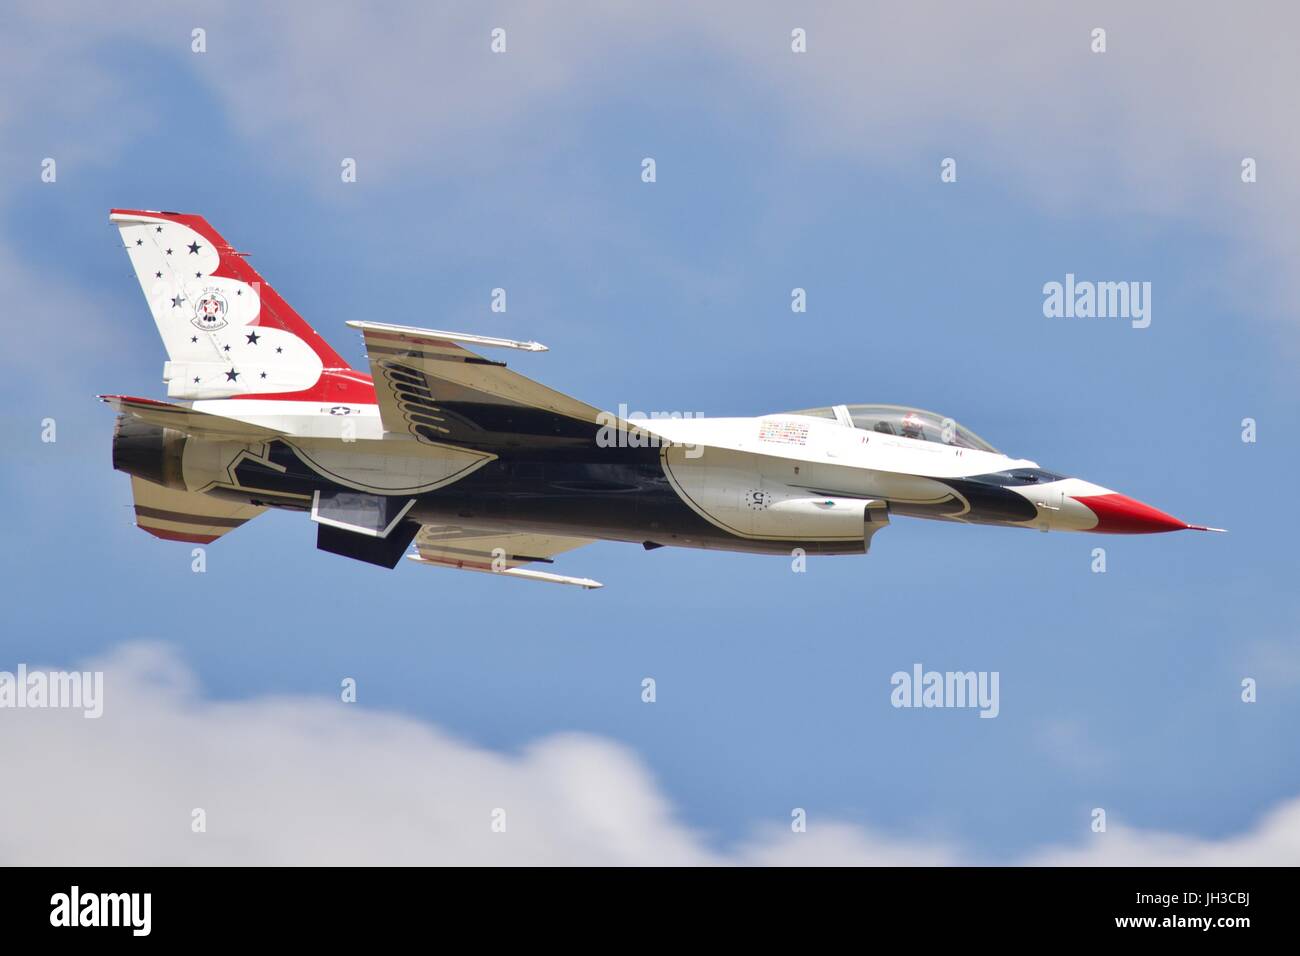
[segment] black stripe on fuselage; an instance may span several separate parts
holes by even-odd
[[[788,553],[792,547],[803,547],[807,553],[850,553],[860,549],[855,542],[760,541],[738,537],[710,523],[683,502],[663,472],[657,448],[625,447],[597,448],[589,447],[499,449],[501,457],[449,486],[419,496],[410,516],[425,523],[463,524],[508,530],[596,537],[628,541],[770,553]],[[1031,483],[1024,476],[1032,469],[1015,469],[1009,472],[939,480],[952,489],[952,498],[928,503],[889,502],[892,514],[980,523],[1025,523],[1037,518],[1036,506],[1013,488]],[[270,461],[285,468],[283,474],[247,459],[235,471],[242,485],[252,488],[306,495],[339,487],[311,470],[281,442],[272,442]],[[1060,477],[1036,469],[1052,481]]]
[[[808,554],[862,553],[863,545],[857,542],[768,541],[737,537],[705,520],[675,493],[659,462],[659,448],[631,447],[589,448],[500,449],[500,457],[445,488],[419,495],[408,517],[429,524],[468,525],[489,530],[544,533],[723,550],[789,554],[796,546]],[[283,473],[246,459],[236,467],[236,476],[250,498],[278,492],[310,496],[314,490],[326,491],[340,487],[312,470],[280,442],[271,442],[270,461],[285,468]]]

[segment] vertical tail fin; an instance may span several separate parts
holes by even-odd
[[[168,354],[164,375],[170,397],[191,399],[260,396],[280,398],[325,398],[324,380],[336,379],[336,393],[368,386],[368,376],[349,372],[350,366],[201,216],[167,212],[113,209],[109,217],[118,228]]]

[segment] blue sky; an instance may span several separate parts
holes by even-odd
[[[890,21],[898,52],[849,70],[833,11],[717,16],[680,9],[582,20],[502,5],[471,14],[412,10],[354,32],[349,16],[277,14],[251,37],[217,9],[130,8],[121,23],[86,16],[73,31],[32,7],[4,43],[44,53],[9,66],[0,121],[0,283],[8,301],[4,489],[10,503],[0,616],[0,667],[107,660],[129,670],[132,641],[192,671],[202,702],[336,700],[341,677],[358,680],[360,711],[389,712],[511,761],[548,737],[587,734],[627,754],[698,846],[722,854],[808,809],[811,831],[831,820],[881,846],[942,846],[964,859],[1013,861],[1056,847],[1092,852],[1089,811],[1103,806],[1140,857],[1142,833],[1169,832],[1203,847],[1231,843],[1296,804],[1300,790],[1293,729],[1300,717],[1293,513],[1283,480],[1295,471],[1297,317],[1282,218],[1297,196],[1278,181],[1296,157],[1265,97],[1241,109],[1203,95],[1202,71],[1255,80],[1243,49],[1273,41],[1243,26],[1239,45],[1178,66],[1187,87],[1142,73],[1196,39],[1110,9],[1113,71],[1087,57],[1087,22],[1005,8],[992,46],[905,55],[932,29],[960,33],[951,16]],[[910,403],[949,414],[1000,448],[1232,533],[1111,538],[894,520],[864,557],[813,559],[801,575],[784,559],[599,544],[564,556],[557,570],[605,582],[590,593],[405,566],[390,573],[317,552],[304,516],[270,513],[210,547],[206,574],[191,574],[189,551],[131,528],[129,481],[109,466],[112,414],[92,397],[104,391],[160,397],[163,351],[106,212],[114,205],[203,213],[338,350],[365,369],[352,318],[542,340],[552,351],[511,361],[522,372],[601,407],[743,415],[842,402]],[[912,666],[1001,672],[1001,716],[891,708],[889,676]],[[1042,285],[1066,276],[1152,283],[1152,324],[1044,318]],[[1011,61],[1050,89],[1009,84],[986,63],[1020,31],[1045,53]],[[365,836],[371,810],[361,802],[330,822],[330,837]],[[489,28],[507,26],[512,49],[496,61],[486,51]],[[789,28],[812,23],[805,60],[788,51]],[[1240,183],[1240,156],[1260,155],[1261,182]],[[189,52],[190,28],[206,23],[209,53]],[[1259,680],[1259,703],[1239,701],[1242,677]],[[958,182],[939,182],[942,157],[958,159]],[[339,182],[341,158],[357,159],[358,183]],[[507,289],[508,313],[489,311],[491,288]],[[793,287],[808,289],[808,313],[789,310]],[[59,160],[56,184],[38,178],[45,156]],[[58,442],[39,442],[44,417],[58,420]],[[1257,419],[1259,442],[1241,442],[1242,418]],[[640,182],[644,156],[656,158],[658,182]],[[641,703],[642,678],[657,680],[658,702]],[[1107,549],[1107,574],[1090,572],[1096,546]],[[929,88],[936,56],[952,78]],[[147,678],[122,683],[148,696]]]

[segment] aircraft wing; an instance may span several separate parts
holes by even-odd
[[[459,526],[426,524],[421,527],[415,541],[418,553],[407,557],[421,564],[505,575],[518,578],[579,586],[588,589],[601,588],[603,584],[588,578],[577,578],[526,568],[522,565],[537,563],[551,563],[553,556],[592,543],[592,539],[542,534],[498,532]]]
[[[351,321],[346,324],[362,330],[385,431],[413,434],[417,439],[432,443],[461,443],[482,448],[521,446],[560,447],[586,446],[595,442],[601,424],[616,424],[619,420],[592,406],[536,382],[465,347],[469,344],[545,352],[542,344],[360,321]]]
[[[116,395],[102,395],[98,397],[120,413],[128,414],[145,422],[178,430],[197,437],[219,440],[244,440],[261,441],[285,434],[281,431],[195,410],[189,407],[150,399]]]

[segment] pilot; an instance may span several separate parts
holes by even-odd
[[[908,413],[903,419],[901,425],[902,436],[919,440],[925,440],[924,427],[924,423],[920,416],[915,413]]]

